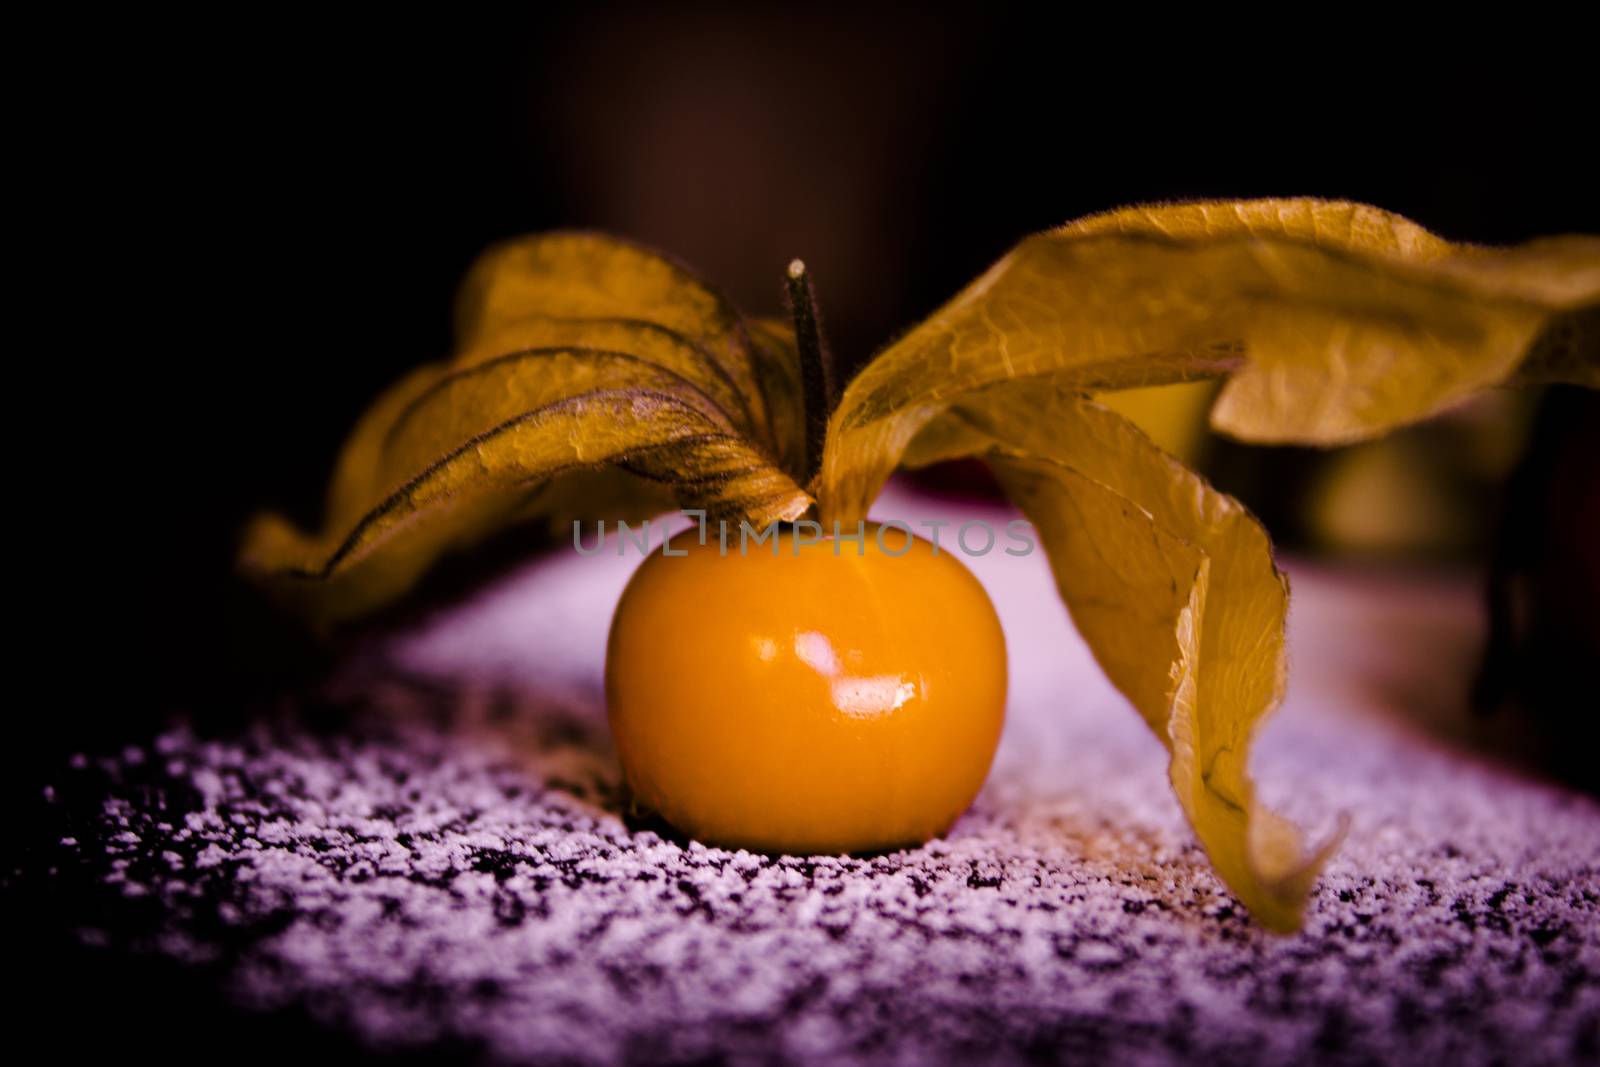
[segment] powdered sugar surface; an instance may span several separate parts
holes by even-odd
[[[1012,662],[1010,718],[995,769],[979,801],[944,840],[884,856],[776,859],[673,840],[624,822],[599,685],[605,633],[616,596],[637,559],[560,557],[545,560],[353,663],[335,695],[368,709],[334,734],[290,725],[223,742],[180,731],[64,777],[62,789],[107,781],[99,838],[62,841],[117,894],[158,900],[165,918],[151,949],[194,962],[221,962],[234,997],[267,1009],[293,1004],[386,1048],[452,1040],[516,1062],[692,1061],[857,1063],[1016,1062],[1111,1056],[1120,1064],[1220,1056],[1232,1064],[1306,1059],[1558,1062],[1600,1056],[1600,805],[1442,745],[1395,709],[1456,706],[1477,637],[1471,590],[1452,584],[1377,584],[1297,573],[1292,698],[1266,731],[1255,762],[1266,797],[1318,833],[1347,811],[1354,826],[1315,893],[1303,934],[1279,938],[1259,932],[1211,875],[1166,786],[1164,750],[1102,678],[1056,600],[1042,556],[969,560],[1003,615]],[[891,496],[897,517],[932,504]]]

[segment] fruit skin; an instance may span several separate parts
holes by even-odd
[[[797,538],[792,528],[779,531],[776,544],[748,544],[741,555],[736,529],[723,556],[714,530],[701,546],[693,530],[671,539],[674,556],[652,555],[636,570],[621,599],[612,625],[606,665],[608,712],[620,759],[636,803],[703,843],[775,853],[836,854],[918,844],[944,831],[971,803],[988,773],[1003,724],[1006,689],[1005,643],[1000,624],[985,590],[952,552],[915,537],[902,556],[906,530],[868,525],[863,552],[853,540]]]

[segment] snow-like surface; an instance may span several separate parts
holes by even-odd
[[[373,651],[340,684],[386,725],[327,736],[289,728],[223,743],[176,732],[110,763],[101,840],[72,840],[64,849],[94,856],[110,892],[158,898],[167,916],[157,949],[196,962],[223,960],[233,995],[264,1008],[293,1004],[388,1047],[456,1039],[507,1061],[605,1061],[1016,1062],[1107,1057],[1110,1062],[1560,1062],[1600,1058],[1600,805],[1439,742],[1436,720],[1460,705],[1480,631],[1473,589],[1453,581],[1378,581],[1296,570],[1291,698],[1263,734],[1254,762],[1265,796],[1319,835],[1348,812],[1351,833],[1317,888],[1303,934],[1280,938],[1258,931],[1212,876],[1166,785],[1163,749],[1100,674],[1056,598],[1043,556],[968,559],[995,599],[1010,645],[1012,697],[1002,746],[985,792],[945,840],[876,858],[770,858],[677,842],[624,824],[599,677],[610,610],[638,557],[554,555]],[[908,519],[941,505],[895,494],[879,512]]]

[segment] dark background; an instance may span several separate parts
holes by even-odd
[[[608,229],[676,253],[753,310],[778,311],[782,267],[800,254],[815,274],[835,349],[851,363],[936,306],[1027,232],[1142,199],[1310,194],[1375,202],[1455,239],[1507,243],[1550,232],[1595,231],[1592,70],[1574,54],[1583,34],[1557,25],[1465,43],[1437,29],[1413,40],[1340,9],[1300,9],[1285,24],[1170,26],[1037,25],[1005,9],[897,11],[693,5],[530,10],[513,19],[473,15],[155,24],[69,28],[20,102],[32,144],[15,165],[39,182],[15,210],[45,237],[18,320],[41,329],[27,385],[11,394],[23,457],[14,522],[31,547],[14,558],[15,577],[31,590],[13,694],[22,736],[8,750],[7,790],[31,795],[67,751],[145,736],[169,712],[225,722],[316,663],[231,574],[235,538],[248,513],[267,506],[313,524],[335,449],[365,402],[406,367],[447,354],[452,291],[472,256],[493,239],[554,226]]]

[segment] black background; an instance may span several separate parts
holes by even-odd
[[[905,11],[697,6],[527,10],[513,18],[458,14],[63,27],[20,100],[23,141],[12,168],[33,181],[14,214],[39,237],[14,322],[31,328],[11,394],[17,450],[14,578],[27,588],[10,710],[20,726],[7,790],[32,791],[66,751],[144,735],[169,711],[225,718],[299,669],[295,643],[232,577],[231,560],[242,520],[264,506],[313,523],[333,453],[364,402],[405,368],[447,353],[451,293],[472,255],[496,238],[554,226],[610,229],[666,249],[695,265],[752,309],[776,311],[783,264],[803,255],[814,270],[836,349],[852,362],[928,312],[1026,233],[1129,201],[1306,194],[1373,201],[1456,239],[1504,243],[1547,233],[1594,231],[1593,84],[1575,27],[1494,28],[1468,43],[1437,26],[1412,39],[1345,9],[1299,9],[1275,22],[1164,27],[1137,12],[1128,26],[1023,23],[1008,9]]]

